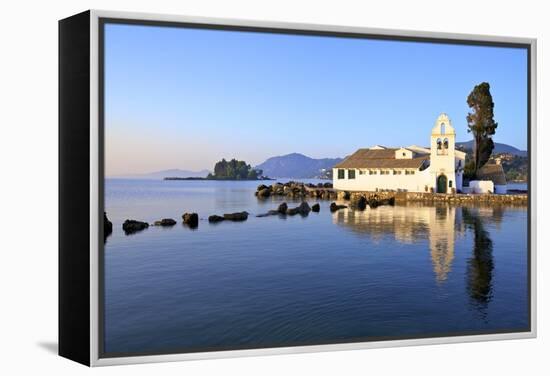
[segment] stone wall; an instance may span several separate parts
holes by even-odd
[[[352,200],[363,195],[366,199],[375,198],[381,200],[389,199],[393,197],[396,203],[413,202],[441,202],[456,203],[460,204],[465,203],[511,204],[528,205],[528,194],[450,194],[428,193],[404,192],[352,192],[338,191],[337,196],[338,200]]]

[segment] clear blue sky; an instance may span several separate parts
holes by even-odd
[[[243,159],[255,166],[269,157],[297,152],[313,157],[342,157],[360,148],[378,144],[390,146],[428,145],[431,128],[440,112],[445,112],[451,117],[459,142],[471,139],[466,130],[467,96],[476,84],[485,81],[490,83],[495,106],[495,119],[499,124],[494,140],[526,150],[527,142],[527,51],[520,49],[339,38],[128,25],[107,24],[105,31],[105,122],[106,175],[138,173],[172,168],[193,169],[212,169],[215,162],[223,157]]]

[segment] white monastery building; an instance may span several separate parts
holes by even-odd
[[[430,149],[413,145],[408,147],[390,148],[378,145],[370,148],[358,150],[343,161],[333,167],[333,184],[335,189],[350,191],[373,191],[388,190],[416,192],[452,193],[462,189],[462,184],[466,153],[455,149],[455,131],[448,116],[443,113],[438,117],[434,127],[432,127]]]

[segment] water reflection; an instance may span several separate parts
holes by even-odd
[[[472,253],[472,257],[468,260],[467,275],[467,282],[469,295],[478,306],[478,307],[485,310],[492,297],[492,281],[494,265],[493,258],[493,244],[488,231],[486,231],[481,217],[471,210],[467,208],[463,208],[463,221],[466,227],[472,231],[474,239],[474,243]],[[495,217],[501,220],[502,214]]]
[[[442,283],[447,280],[454,259],[455,237],[461,233],[461,228],[454,225],[456,221],[461,216],[456,214],[460,209],[449,206],[438,206],[404,205],[406,206],[382,207],[373,210],[357,211],[345,210],[334,213],[333,220],[334,224],[343,225],[357,233],[367,235],[375,241],[380,241],[386,236],[392,236],[399,242],[409,244],[424,241],[428,241],[436,283]]]

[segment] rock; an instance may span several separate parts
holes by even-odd
[[[270,210],[266,213],[257,215],[256,217],[265,217],[269,216],[278,215],[280,214],[278,210]]]
[[[325,183],[324,184],[324,188],[333,188],[333,184],[331,183],[327,183],[329,182]]]
[[[277,211],[281,214],[286,214],[286,212],[288,208],[288,207],[286,203],[287,202],[282,202],[284,203],[281,203],[278,207]]]
[[[311,210],[314,212],[319,212],[320,210],[320,206],[317,202],[316,204],[312,205]]]
[[[379,200],[378,202],[377,198],[371,198],[373,197],[369,198],[367,202],[369,207],[371,208],[375,208],[379,206]]]
[[[352,196],[350,203],[350,207],[353,209],[363,210],[366,208],[367,204],[367,199],[363,196],[354,196],[353,198]]]
[[[135,220],[131,220],[127,219],[123,224],[122,227],[124,231],[127,235],[130,234],[140,231],[141,231],[149,227],[148,223]]]
[[[380,205],[389,205],[393,206],[395,203],[395,197],[390,197],[390,198],[382,200],[379,201]]]
[[[208,221],[212,223],[216,223],[219,222],[224,221],[224,217],[217,215],[212,215],[208,217]]]
[[[185,224],[192,228],[194,228],[198,226],[199,218],[197,213],[185,213],[182,215],[183,223]]]
[[[260,184],[257,188],[257,190],[258,192],[263,190],[265,189],[269,189],[269,187],[263,184]]]
[[[289,208],[287,209],[286,214],[292,216],[298,214],[298,207],[294,207],[296,208]]]
[[[263,189],[262,189],[257,192],[257,196],[260,197],[269,197],[271,193],[271,192],[267,187]]]
[[[159,221],[155,221],[154,224],[156,226],[163,226],[165,227],[170,226],[174,226],[176,223],[177,222],[173,219],[169,218],[165,218]]]
[[[223,218],[226,220],[237,221],[243,221],[247,220],[248,216],[248,212],[244,211],[242,212],[231,213],[227,214],[227,213],[223,215]]]
[[[105,211],[104,213],[104,236],[105,238],[112,233],[112,230],[113,226],[111,221],[107,218],[106,213]]]
[[[298,207],[292,208],[287,208],[286,213],[288,215],[294,215],[299,214],[304,215],[308,215],[311,210],[311,209],[308,203],[304,201]]]
[[[304,201],[304,202],[301,203],[298,208],[298,212],[303,215],[308,215],[311,210],[311,209],[308,203]]]
[[[333,201],[330,205],[330,211],[333,212],[334,212],[341,209],[347,208],[347,206],[345,205],[339,205],[334,202]]]

